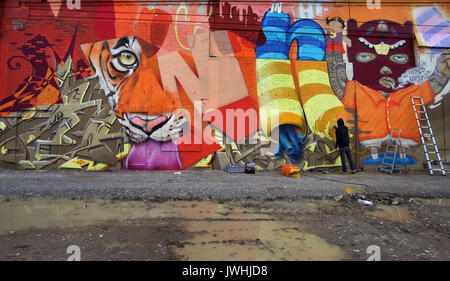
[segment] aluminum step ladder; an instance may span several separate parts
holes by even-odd
[[[440,171],[442,175],[446,174],[441,157],[440,156],[430,123],[425,105],[423,101],[422,97],[411,97],[411,100],[417,123],[419,130],[424,151],[426,159],[428,169],[431,175],[433,175],[435,171]],[[432,168],[432,162],[436,163],[437,162],[440,168]],[[437,159],[430,159],[430,155],[435,155]],[[424,126],[421,121],[426,121]]]
[[[400,137],[401,133],[401,129],[394,128],[391,132],[391,136],[390,137],[383,157],[382,162],[378,169],[378,171],[382,172],[386,172],[392,174],[395,170],[395,166],[397,156],[397,152],[400,152],[401,157],[403,164],[404,171],[407,172],[407,169],[404,157],[406,157],[401,142]],[[392,152],[392,156],[387,154]]]

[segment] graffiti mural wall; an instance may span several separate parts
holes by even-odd
[[[420,145],[420,137],[410,97],[421,97],[428,108],[442,158],[448,162],[450,137],[449,129],[450,55],[450,4],[407,4],[403,1],[307,1],[292,2],[240,1],[82,1],[32,1],[8,0],[1,3],[0,64],[0,167],[6,169],[78,169],[99,171],[128,169],[139,170],[166,170],[196,168],[224,169],[230,164],[256,163],[259,170],[273,170],[284,164],[295,164],[304,170],[342,166],[335,145],[335,124],[340,117],[349,128],[351,140],[350,148],[359,167],[376,168],[381,162],[387,142],[395,128],[401,130],[401,143],[406,152],[396,159],[414,169],[423,169],[424,155]]]

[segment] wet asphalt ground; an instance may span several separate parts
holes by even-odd
[[[391,196],[431,198],[450,198],[450,187],[449,176],[436,175],[432,176],[425,173],[412,173],[391,175],[374,172],[360,172],[356,174],[345,175],[334,173],[302,172],[300,179],[290,178],[282,175],[280,171],[260,172],[253,174],[232,174],[222,171],[203,170],[167,171],[128,171],[106,172],[89,172],[64,170],[50,171],[28,171],[4,170],[0,173],[0,197],[15,199],[30,197],[99,198],[110,199],[150,199],[173,200],[222,200],[245,199],[261,200],[290,199],[330,199],[342,194],[345,188],[352,188],[362,193],[385,194]]]
[[[285,177],[278,171],[249,174],[229,174],[222,171],[200,170],[140,172],[136,171],[92,172],[65,170],[37,172],[38,171],[0,171],[0,260],[67,260],[67,248],[72,245],[80,246],[81,260],[279,260],[367,260],[370,247],[376,246],[381,254],[380,260],[450,260],[449,245],[450,192],[448,176],[414,173],[390,175],[367,171],[346,175],[336,173],[302,172],[300,179]],[[359,198],[371,202],[369,206],[359,203]]]

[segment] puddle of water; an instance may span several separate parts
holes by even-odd
[[[424,204],[430,207],[432,207],[436,213],[438,213],[442,216],[447,217],[445,218],[450,218],[450,198],[443,198],[431,199],[415,198],[416,201],[419,201]]]
[[[450,198],[445,198],[431,199],[415,198],[416,201],[419,201],[425,204],[440,206],[445,207],[450,207]]]
[[[53,199],[43,198],[31,198],[33,199],[0,202],[0,235],[15,231],[19,231],[31,228],[39,229],[81,227],[103,223],[114,219],[118,223],[133,219],[179,219],[184,225],[190,239],[180,242],[184,247],[173,246],[173,250],[181,257],[191,260],[339,260],[345,258],[345,253],[339,247],[328,244],[325,240],[306,231],[306,226],[299,221],[305,221],[310,213],[319,213],[319,206],[332,206],[333,203],[307,201],[287,202],[282,201],[258,202],[249,205],[240,201],[221,204],[209,201],[172,201],[160,203],[137,201]],[[286,220],[274,219],[270,213],[280,209],[298,213],[298,217],[286,216]],[[116,241],[109,245],[104,245],[108,248],[126,248],[128,244]],[[263,209],[266,213],[257,213]]]
[[[410,210],[406,207],[392,206],[386,205],[381,205],[377,206],[378,210],[366,213],[367,215],[371,215],[380,218],[398,222],[406,223],[407,221],[410,222],[414,222],[416,221],[413,215],[418,213],[416,212],[418,211],[412,211]]]
[[[13,231],[18,231],[30,228],[52,228],[81,227],[96,224],[102,221],[112,220],[125,221],[131,219],[138,219],[168,217],[175,215],[168,204],[162,204],[160,208],[149,208],[145,202],[139,201],[92,200],[49,199],[45,198],[33,198],[29,200],[20,200],[4,202],[0,202],[0,235]]]
[[[125,221],[131,219],[141,219],[170,218],[174,217],[190,219],[204,219],[208,218],[213,219],[221,218],[234,219],[239,218],[240,213],[232,210],[233,208],[226,205],[208,201],[180,201],[157,203],[138,201],[98,200],[77,200],[63,199],[34,198],[27,200],[20,200],[0,202],[0,235],[13,231],[18,231],[30,228],[54,228],[77,227],[87,226],[110,220]],[[260,215],[256,218],[267,218],[267,215]]]
[[[337,246],[331,245],[323,239],[313,234],[308,233],[301,230],[305,226],[293,224],[285,224],[275,221],[250,221],[216,222],[190,222],[186,226],[189,232],[196,233],[192,239],[184,241],[184,247],[175,249],[176,253],[187,260],[210,260],[229,261],[250,260],[261,261],[266,260],[270,261],[285,260],[293,261],[296,260],[341,260],[347,255]]]
[[[325,240],[316,235],[305,232],[305,226],[298,222],[266,220],[261,220],[264,216],[254,213],[252,208],[240,208],[235,206],[226,219],[235,219],[231,221],[189,221],[184,224],[187,231],[194,234],[193,238],[181,242],[184,246],[173,249],[177,254],[187,260],[211,260],[228,261],[251,260],[342,260],[347,255],[337,246],[331,245]],[[226,210],[230,210],[229,206],[225,206],[218,204],[215,212],[222,212]],[[313,209],[311,203],[301,206],[309,210]],[[269,204],[264,204],[265,209],[270,209]],[[286,204],[276,201],[275,205]],[[295,208],[294,204],[288,204]]]
[[[292,201],[284,200],[280,201],[266,201],[262,203],[257,201],[252,201],[253,205],[247,206],[246,203],[239,202],[235,203],[235,206],[245,209],[247,212],[251,212],[257,214],[266,212],[275,214],[292,213],[300,214],[304,215],[309,214],[318,214],[324,210],[334,210],[335,208],[341,206],[334,200],[296,200]]]

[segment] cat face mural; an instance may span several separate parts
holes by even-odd
[[[354,19],[348,22],[348,30],[352,42],[352,46],[349,50],[349,61],[353,63],[354,74],[354,78],[362,84],[368,86],[372,89],[382,91],[386,93],[391,93],[398,89],[399,84],[398,80],[405,71],[416,66],[415,65],[413,43],[412,41],[413,37],[412,23],[407,21],[404,25],[386,20],[379,20],[367,22],[359,27]]]

